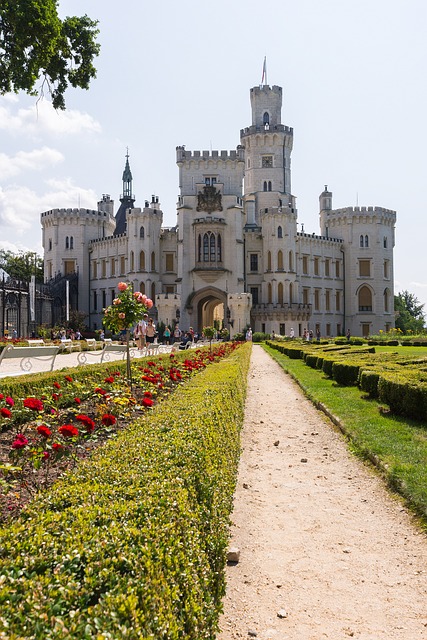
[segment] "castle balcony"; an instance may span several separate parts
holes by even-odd
[[[290,320],[294,321],[301,320],[307,320],[311,317],[312,311],[312,304],[294,303],[260,303],[258,304],[254,304],[251,309],[251,315],[254,319],[263,320],[275,318],[275,319]]]
[[[252,125],[243,129],[241,129],[240,134],[241,138],[258,133],[262,134],[267,133],[283,132],[289,135],[293,136],[293,128],[280,124],[275,125]]]

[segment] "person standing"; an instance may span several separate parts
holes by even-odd
[[[154,323],[152,318],[149,318],[146,327],[146,342],[149,344],[153,344],[155,340],[156,332],[156,327]]]
[[[140,350],[144,349],[146,342],[146,334],[148,314],[144,314],[143,319],[139,321],[136,327],[135,332],[135,336],[137,340],[138,348]]]
[[[252,331],[251,327],[249,327],[246,332],[246,337],[245,335],[246,341],[252,341]]]
[[[173,338],[174,336],[174,342],[180,342],[181,338],[181,331],[179,327],[179,326],[178,322],[175,326],[174,331]]]
[[[163,333],[164,341],[166,345],[170,345],[171,331],[169,327],[170,326],[166,326]]]

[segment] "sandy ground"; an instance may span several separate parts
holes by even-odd
[[[297,386],[259,346],[254,345],[251,365],[237,490],[235,494],[231,546],[240,549],[240,563],[227,567],[227,592],[218,640],[255,637],[264,640],[311,640],[355,638],[359,640],[427,640],[427,538],[417,527],[398,499],[390,495],[377,475],[348,452],[345,439],[326,418],[307,401]]]

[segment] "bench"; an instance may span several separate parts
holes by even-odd
[[[12,345],[6,345],[0,355],[0,367],[5,364],[7,360],[19,360],[21,370],[26,373],[31,372],[35,360],[50,363],[50,371],[53,370],[55,359],[60,347],[56,345],[42,346],[16,347]]]
[[[90,350],[96,350],[97,344],[97,342],[95,338],[87,338],[85,340],[89,351]]]
[[[62,339],[61,341],[60,348],[62,352],[67,351],[70,353],[73,351],[73,347],[76,347],[76,350],[81,351],[81,346],[79,341],[74,341],[69,338],[67,339]]]
[[[78,354],[77,358],[79,365],[88,364],[89,362],[89,358],[93,358],[98,359],[98,362],[110,362],[112,354],[121,354],[121,360],[125,359],[127,346],[124,344],[116,344],[111,341],[107,342],[105,340],[102,350],[94,352],[87,351],[83,351]],[[130,348],[130,357],[135,357],[135,349]]]
[[[27,341],[29,346],[42,346],[45,344],[43,339],[28,339]]]

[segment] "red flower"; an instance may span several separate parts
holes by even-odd
[[[3,400],[4,396],[4,395],[0,393],[0,400]]]
[[[64,447],[59,443],[53,443],[52,448],[54,449],[52,450],[58,451],[62,449]]]
[[[43,452],[43,457],[45,460],[49,458],[50,456],[50,454],[46,451]]]
[[[61,387],[61,385],[57,382],[55,381],[53,384],[54,387],[58,389],[62,388]]]
[[[94,390],[95,393],[99,393],[101,395],[105,395],[107,393],[106,390],[103,389],[99,387],[96,387]]]
[[[88,432],[92,432],[95,428],[95,422],[88,416],[84,414],[80,414],[76,416],[76,420],[77,420],[83,424]]]
[[[50,437],[52,434],[51,430],[45,425],[41,425],[37,427],[37,432],[41,435],[46,438]]]
[[[43,409],[43,405],[41,401],[35,398],[29,397],[31,398],[28,398],[24,399],[23,404],[25,408],[27,408],[31,409],[35,411],[42,411]]]
[[[12,448],[15,449],[21,449],[25,447],[28,443],[29,442],[27,438],[22,434],[18,434],[15,440],[12,444]]]
[[[81,402],[81,399],[77,397],[73,399],[75,400],[74,401],[78,404],[82,403]]]
[[[106,383],[113,383],[114,381],[114,377],[112,376],[105,378],[104,381]]]
[[[65,437],[74,437],[79,435],[79,432],[77,428],[72,425],[68,424],[64,425],[63,425],[57,430]]]
[[[143,397],[152,398],[152,393],[149,391],[145,391],[143,395],[145,396]]]
[[[10,406],[13,407],[15,403],[13,399],[11,397],[7,396],[5,399],[5,403]]]
[[[65,380],[69,381],[67,382],[71,382],[73,381],[72,377],[67,375],[66,377],[65,375]]]
[[[57,401],[61,395],[62,394],[53,393],[52,395],[52,399],[55,401]]]
[[[10,418],[11,416],[12,415],[10,410],[4,407],[0,409],[0,413],[2,417],[6,418]]]
[[[142,405],[145,407],[149,407],[153,406],[154,402],[151,398],[145,397],[144,397],[142,401]]]
[[[111,426],[115,424],[116,424],[116,419],[114,415],[110,414],[104,414],[102,417],[102,423],[106,426]]]

